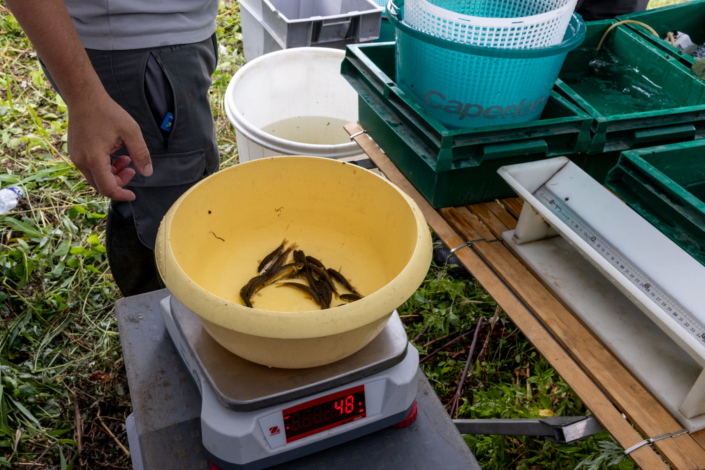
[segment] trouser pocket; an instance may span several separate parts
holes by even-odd
[[[169,135],[173,128],[176,114],[175,95],[172,85],[155,52],[151,52],[148,56],[145,68],[144,77],[144,92],[147,103],[155,123],[159,129],[164,141],[164,147],[168,150]]]
[[[194,184],[207,174],[207,162],[205,150],[201,150],[152,156],[153,174],[149,178],[137,174],[127,187],[135,193],[136,199],[130,203],[139,237],[144,245],[153,250],[159,225],[163,217],[177,199]]]

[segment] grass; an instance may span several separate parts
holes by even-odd
[[[555,416],[576,416],[590,414],[583,403],[500,309],[495,326],[491,328],[491,320],[498,308],[493,299],[470,277],[453,278],[448,272],[448,268],[433,265],[424,283],[416,293],[399,311],[406,325],[409,336],[423,357],[463,332],[474,331],[480,318],[485,326],[480,328],[472,363],[474,367],[465,382],[457,418],[533,418]],[[570,445],[558,445],[546,440],[524,437],[490,436],[463,436],[484,469],[558,469],[589,468],[593,470],[607,468],[631,469],[635,466],[632,460],[622,458],[622,449],[604,432],[589,439]],[[472,342],[472,334],[422,365],[423,370],[444,404],[449,408],[458,387]],[[486,340],[487,346],[483,353],[482,346]]]
[[[108,268],[103,241],[107,202],[87,185],[69,161],[66,149],[67,109],[60,97],[55,94],[39,68],[33,49],[12,15],[0,3],[0,186],[20,185],[28,196],[12,213],[0,217],[0,458],[0,467],[31,469],[130,469],[124,422],[131,408],[113,305],[119,295]],[[499,418],[589,414],[582,402],[501,311],[487,342],[487,348],[481,352],[490,327],[480,328],[473,367],[464,384],[458,417]],[[473,330],[481,317],[487,325],[498,307],[475,280],[450,276],[446,268],[433,266],[421,288],[400,310],[410,336],[423,356],[462,333]],[[621,450],[606,432],[570,446],[522,437],[464,436],[484,469],[611,468],[632,469],[632,459],[621,459]],[[220,60],[211,96],[223,168],[238,162],[235,137],[225,115],[222,98],[230,78],[244,63],[237,3],[222,3],[218,17]],[[424,363],[423,368],[443,403],[450,404],[461,379],[472,335]]]

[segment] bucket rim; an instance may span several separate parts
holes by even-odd
[[[526,16],[506,17],[492,17],[462,14],[451,10],[447,10],[443,8],[431,3],[427,0],[414,0],[426,4],[423,8],[427,8],[427,12],[433,14],[437,14],[445,19],[445,11],[456,14],[456,20],[463,21],[476,26],[480,26],[490,28],[498,28],[513,27],[519,24],[524,25],[542,23],[548,19],[552,19],[563,16],[569,9],[572,14],[575,9],[575,1],[569,0],[561,7],[541,13]]]
[[[548,57],[567,53],[576,48],[584,41],[586,30],[584,21],[578,13],[573,13],[564,39],[560,44],[548,47],[531,49],[517,49],[497,48],[460,43],[437,37],[410,27],[398,18],[399,11],[403,12],[404,0],[390,1],[386,8],[386,17],[393,24],[395,28],[417,39],[429,44],[446,49],[478,56],[484,56],[496,58],[526,59]],[[396,13],[390,9],[390,5],[396,9]]]
[[[354,141],[338,144],[329,145],[323,144],[310,144],[295,142],[277,137],[263,131],[244,118],[242,111],[238,110],[235,104],[234,95],[236,86],[250,70],[258,68],[260,63],[283,55],[306,54],[313,56],[340,58],[341,64],[345,57],[345,51],[327,48],[306,47],[286,49],[263,55],[249,62],[238,70],[232,78],[226,90],[224,104],[227,117],[235,129],[251,141],[261,146],[285,155],[301,155],[343,157],[354,156],[361,153],[360,147]]]
[[[171,292],[179,292],[178,300],[200,317],[225,328],[254,336],[284,339],[309,339],[347,332],[362,327],[389,315],[404,302],[405,294],[411,297],[421,284],[427,273],[432,259],[432,245],[429,228],[421,210],[413,199],[385,178],[372,172],[364,172],[360,177],[383,184],[406,204],[403,208],[414,221],[416,229],[413,251],[402,269],[386,284],[359,301],[340,306],[335,309],[311,310],[296,313],[250,308],[240,304],[239,300],[231,301],[213,293],[189,277],[188,272],[180,265],[171,244],[172,221],[187,198],[218,179],[227,179],[228,175],[254,166],[273,165],[280,166],[281,162],[311,161],[315,165],[334,165],[354,171],[359,167],[335,160],[318,156],[295,156],[291,155],[251,160],[222,170],[200,181],[185,192],[171,207],[160,223],[155,250],[158,271]],[[305,331],[292,326],[303,321],[310,321],[310,327]],[[285,326],[274,332],[269,328],[274,322]]]

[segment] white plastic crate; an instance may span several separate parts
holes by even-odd
[[[371,41],[379,37],[383,7],[378,6],[375,0],[240,0],[241,24],[245,57],[249,61],[269,52],[296,47],[324,47],[344,49],[346,45]]]
[[[266,29],[262,23],[261,14],[261,0],[250,1],[248,2],[240,1],[241,28],[243,37],[243,46],[245,59],[249,62],[265,54],[283,49],[274,39],[271,33]]]

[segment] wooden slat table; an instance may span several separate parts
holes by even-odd
[[[417,203],[430,226],[448,247],[456,247],[468,241],[479,240],[454,252],[461,263],[473,275],[583,401],[601,423],[626,450],[644,439],[678,431],[683,427],[580,320],[513,253],[501,240],[501,233],[515,228],[523,203],[517,198],[435,210],[412,185],[357,123],[350,123],[345,128],[384,175]],[[656,441],[652,446],[643,446],[630,454],[640,468],[651,469],[705,469],[705,431]]]

